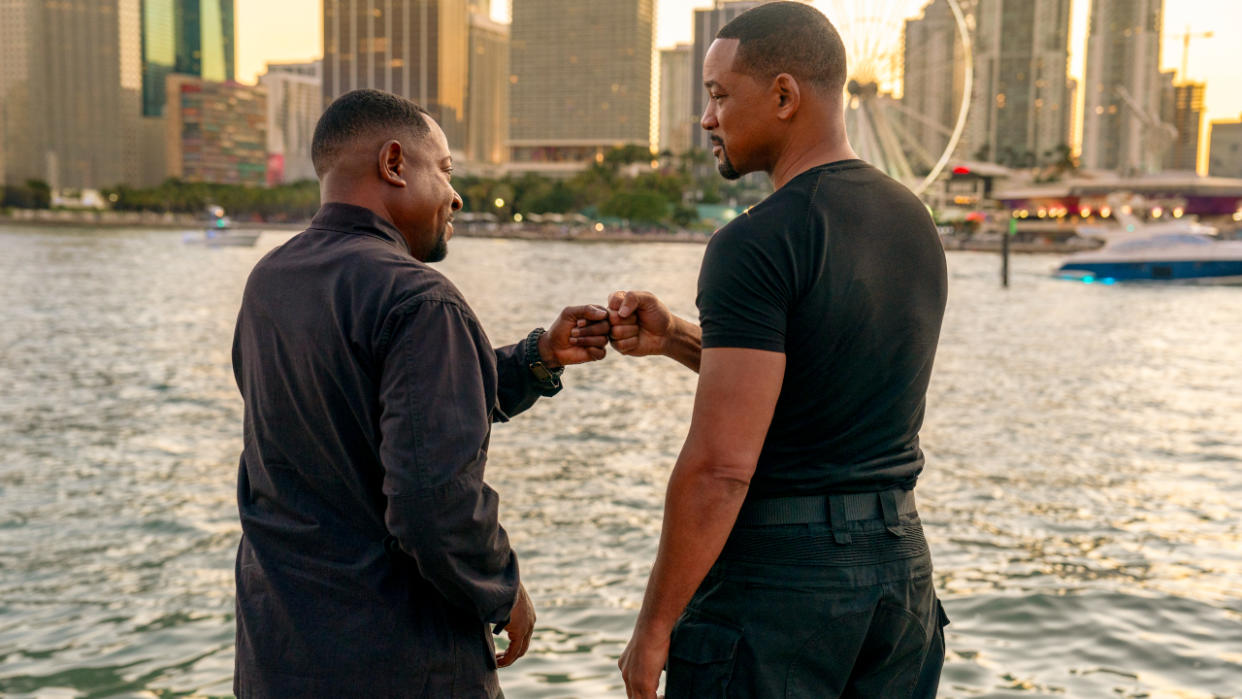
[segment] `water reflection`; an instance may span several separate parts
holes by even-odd
[[[1011,289],[1000,290],[995,257],[957,252],[950,257],[951,299],[923,439],[930,466],[919,487],[921,505],[952,622],[943,696],[1229,696],[1242,685],[1242,526],[1234,508],[1242,488],[1242,382],[1236,360],[1242,289],[1084,286],[1048,279],[1054,258],[1016,257]],[[285,235],[267,233],[255,250],[189,248],[171,233],[2,229],[0,233],[0,353],[0,447],[0,693],[12,696],[118,696],[158,692],[227,695],[232,658],[232,558],[238,535],[233,495],[241,410],[229,367],[229,341],[244,278],[255,260]],[[567,372],[568,391],[496,430],[489,472],[541,618],[531,653],[502,678],[510,698],[621,696],[615,661],[625,644],[655,550],[664,485],[687,428],[696,377],[669,361],[613,359]],[[516,341],[568,303],[601,301],[617,286],[649,288],[690,317],[701,246],[538,243],[457,239],[442,269],[465,291],[495,343]]]

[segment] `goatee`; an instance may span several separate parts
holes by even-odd
[[[717,166],[718,172],[727,180],[738,180],[743,175],[734,166],[730,160],[722,142],[713,139],[712,144],[720,147],[720,161]]]
[[[446,235],[447,229],[442,229],[433,248],[428,254],[424,262],[430,263],[439,262],[445,259],[448,252]]]

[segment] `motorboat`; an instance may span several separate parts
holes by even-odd
[[[1242,284],[1242,241],[1220,241],[1215,228],[1189,219],[1172,219],[1167,221],[1143,222],[1129,214],[1117,213],[1117,224],[1109,226],[1080,226],[1078,236],[1103,239],[1104,247],[1068,256],[1056,270],[1057,277],[1089,283],[1154,282],[1200,284]]]
[[[224,209],[216,205],[209,205],[206,210],[210,223],[200,230],[183,232],[182,239],[185,244],[204,245],[208,247],[252,247],[263,231],[256,229],[235,228],[229,217],[225,215]]]
[[[203,245],[210,247],[250,247],[254,245],[263,231],[255,229],[240,229],[225,227],[208,227],[200,231],[190,231],[183,234],[182,239],[185,244]]]

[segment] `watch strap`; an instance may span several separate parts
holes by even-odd
[[[560,376],[563,372],[563,367],[549,368],[544,363],[538,347],[539,339],[547,331],[542,328],[535,328],[525,339],[523,345],[524,360],[535,381],[542,388],[550,390],[557,390],[561,387]]]

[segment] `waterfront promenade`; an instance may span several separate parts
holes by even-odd
[[[706,243],[712,232],[708,230],[621,227],[586,224],[559,224],[458,222],[453,233],[461,237],[492,238],[529,240],[600,242],[653,242]],[[204,219],[188,214],[78,210],[18,210],[0,214],[0,228],[48,228],[81,227],[101,230],[135,228],[187,231],[202,229],[209,224]],[[1043,240],[1013,242],[1011,253],[1070,253],[1094,246],[1088,241]],[[1000,251],[999,237],[960,238],[947,236],[942,238],[946,249],[992,252]],[[234,221],[234,227],[269,231],[301,231],[309,224],[308,220],[279,222],[267,221]]]

